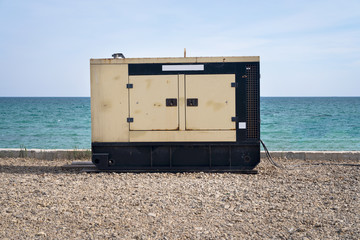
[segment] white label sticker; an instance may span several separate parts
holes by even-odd
[[[162,65],[162,71],[204,71],[204,65],[202,64],[193,64],[189,65],[190,64],[186,65]]]
[[[246,129],[246,122],[239,122],[238,124],[238,128],[241,129]]]

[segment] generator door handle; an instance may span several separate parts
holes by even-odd
[[[167,98],[166,101],[166,106],[169,107],[173,107],[177,106],[177,99],[175,98]]]
[[[187,106],[192,107],[197,107],[198,105],[198,99],[196,98],[188,98],[187,101]]]

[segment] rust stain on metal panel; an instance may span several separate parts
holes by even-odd
[[[103,64],[111,64],[112,63],[112,59],[101,59],[103,60]]]
[[[160,103],[154,103],[153,106],[157,107],[161,107],[163,105]]]
[[[111,106],[111,102],[104,102],[101,104],[102,108],[103,109],[109,109]]]
[[[152,81],[151,79],[146,79],[146,89],[150,89]]]
[[[215,102],[211,100],[209,101],[205,104],[209,107],[212,107],[214,111],[217,111],[221,109],[225,106],[225,103],[223,103]]]

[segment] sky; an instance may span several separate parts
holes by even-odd
[[[239,0],[235,1],[187,0],[177,1],[95,0],[30,0],[0,0],[0,96],[73,96],[86,97],[90,96],[90,58],[110,58],[113,53],[122,52],[127,58],[140,57],[182,57],[186,47],[188,57],[209,56],[260,56],[261,88],[261,96],[360,96],[360,1],[304,0],[273,1],[259,0],[247,1]]]

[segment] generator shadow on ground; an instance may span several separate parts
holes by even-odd
[[[55,174],[77,174],[86,172],[87,173],[97,174],[98,173],[131,173],[135,174],[148,173],[167,173],[171,174],[184,173],[198,173],[202,172],[207,173],[211,173],[226,174],[224,173],[238,174],[251,175],[258,174],[258,170],[232,170],[234,171],[228,170],[215,170],[197,169],[192,170],[188,169],[186,170],[182,169],[162,170],[156,170],[152,169],[148,170],[108,170],[106,171],[93,168],[69,168],[69,165],[59,166],[22,166],[4,165],[0,165],[0,173],[11,174],[37,174],[35,175],[48,173]]]

